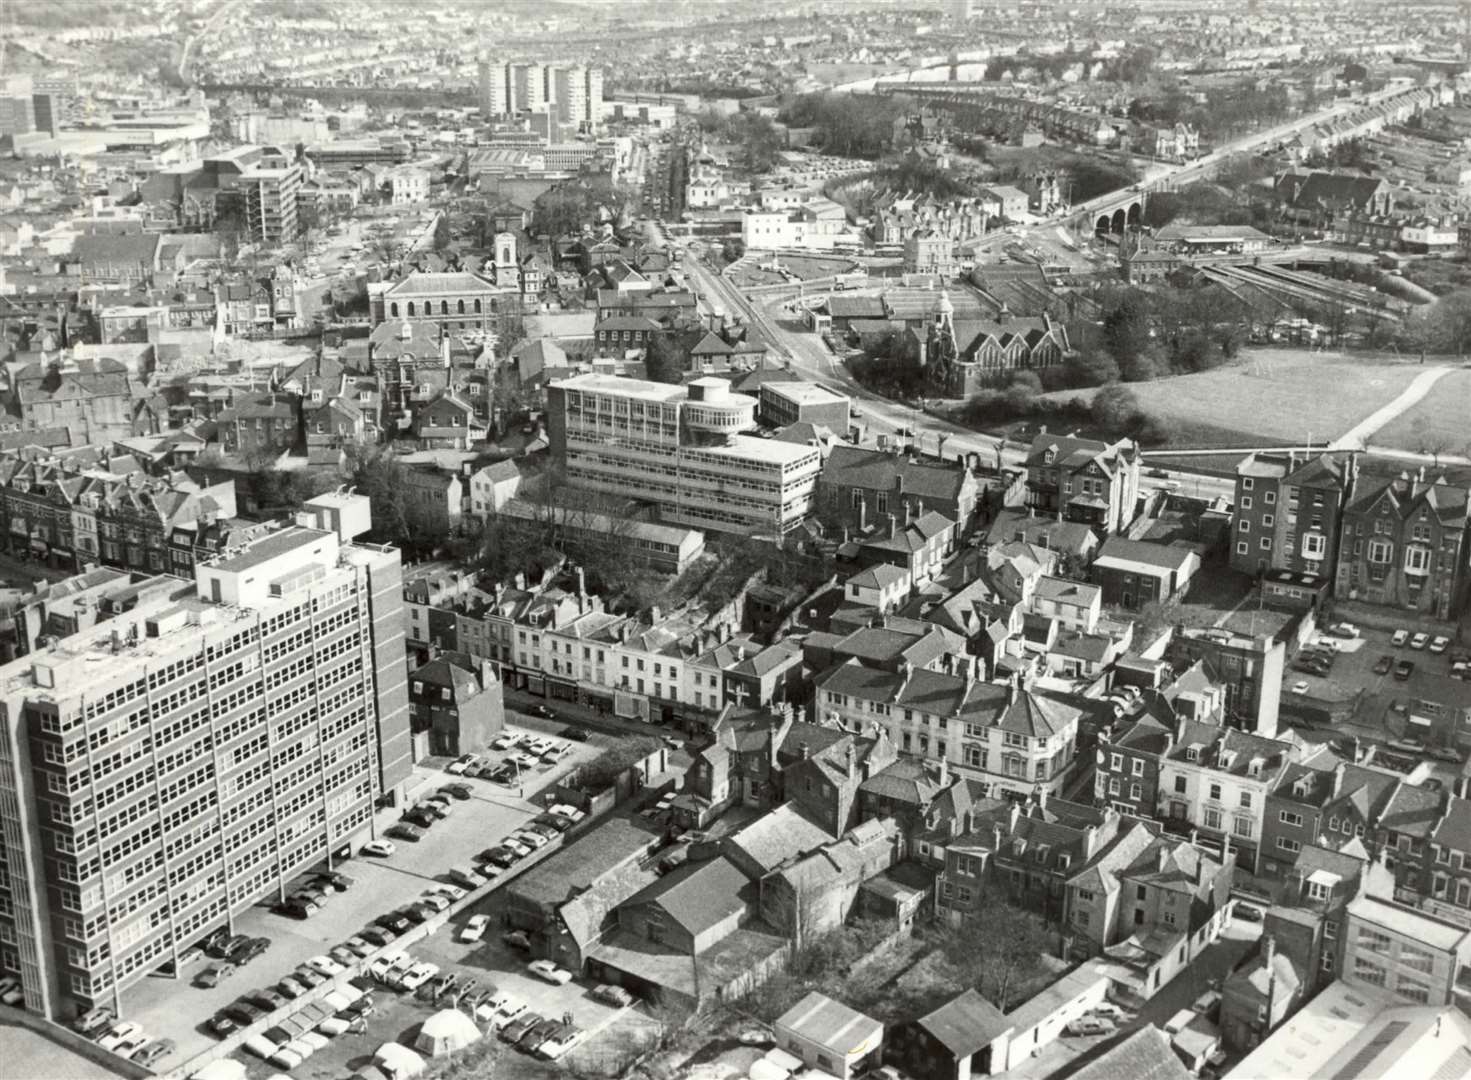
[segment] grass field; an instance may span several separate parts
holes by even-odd
[[[1419,371],[1417,364],[1359,360],[1304,350],[1284,349],[1246,349],[1239,361],[1211,371],[1128,385],[1145,410],[1171,423],[1175,430],[1169,444],[1185,448],[1259,443],[1263,445],[1330,441],[1402,392]],[[1091,390],[1058,392],[1055,397],[1091,396]],[[1442,394],[1437,386],[1434,396],[1441,403],[1455,395]]]
[[[1460,369],[1450,372],[1437,382],[1427,397],[1369,437],[1369,444],[1395,449],[1428,452],[1436,449],[1458,455],[1471,454],[1471,426],[1467,423],[1471,412],[1471,370]]]

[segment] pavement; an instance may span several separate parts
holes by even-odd
[[[540,812],[540,807],[487,780],[456,777],[421,763],[419,785],[424,795],[447,783],[461,781],[472,787],[472,799],[454,801],[451,817],[434,825],[417,844],[395,839],[396,853],[384,860],[363,855],[336,866],[355,882],[347,892],[330,896],[325,910],[306,920],[295,920],[271,911],[268,900],[247,910],[233,921],[232,932],[270,938],[272,943],[264,955],[214,988],[197,988],[189,981],[211,962],[206,959],[185,968],[180,979],[153,975],[123,992],[121,1017],[140,1022],[151,1036],[173,1038],[180,1050],[162,1064],[173,1066],[213,1046],[216,1040],[201,1027],[215,1012],[248,992],[274,984],[310,957],[326,952],[389,910],[406,905],[437,883],[449,883],[448,869],[469,861],[469,856],[494,845]],[[601,751],[600,746],[572,743],[572,752],[552,769],[534,775],[524,792],[528,797]],[[380,829],[397,818],[398,809],[381,814]]]
[[[0,1046],[4,1047],[0,1059],[0,1080],[114,1080],[123,1074],[111,1071],[31,1029],[0,1023]]]

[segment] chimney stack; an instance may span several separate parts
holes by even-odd
[[[948,786],[949,782],[948,758],[942,756],[939,761],[939,783],[942,788]]]
[[[892,539],[896,536],[897,528],[897,519],[895,514],[891,513],[887,515],[888,519],[888,538]]]
[[[856,748],[850,740],[846,750],[846,767],[847,775],[850,781],[856,779],[857,771],[857,760]]]

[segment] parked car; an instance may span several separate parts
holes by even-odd
[[[443,786],[438,791],[442,794],[446,794],[455,799],[463,801],[471,798],[473,793],[472,789],[468,785],[461,783],[456,783]]]
[[[292,976],[285,976],[276,985],[276,989],[284,996],[291,1000],[299,998],[306,994],[309,987],[298,979]]]
[[[591,736],[591,732],[587,729],[579,726],[574,726],[563,729],[559,734],[564,738],[575,741],[581,742],[585,742],[589,740]]]
[[[250,938],[244,946],[230,955],[229,960],[238,967],[243,966],[264,955],[271,945],[271,939],[264,937]]]
[[[1431,641],[1428,647],[1429,651],[1434,654],[1440,654],[1445,652],[1450,643],[1449,638],[1443,635],[1436,635]]]
[[[306,964],[300,964],[292,971],[291,975],[310,989],[320,985],[326,981],[326,976]]]
[[[529,951],[531,946],[527,934],[521,930],[513,930],[507,932],[502,935],[502,942],[511,947],[525,951]]]
[[[267,1014],[256,1006],[242,999],[234,1002],[222,1011],[243,1026],[248,1026],[263,1018]]]
[[[354,883],[353,879],[341,873],[333,871],[320,871],[314,877],[314,883],[323,888],[329,888],[333,891],[340,893],[348,891]]]
[[[1401,660],[1394,666],[1393,677],[1399,681],[1407,681],[1413,673],[1415,668],[1415,664],[1407,660]]]
[[[558,833],[564,832],[571,828],[573,822],[568,818],[561,815],[548,812],[539,815],[533,819],[533,825],[552,829]]]
[[[300,920],[305,920],[310,918],[321,910],[320,906],[309,900],[302,898],[292,897],[276,905],[274,910],[279,914]]]
[[[408,953],[401,951],[387,953],[375,958],[369,965],[367,969],[368,975],[381,982],[385,982],[390,972],[397,967],[405,967],[410,965],[412,961]]]
[[[449,898],[438,893],[426,891],[419,899],[418,904],[431,908],[436,914],[448,909],[451,905]]]
[[[359,957],[356,953],[342,945],[332,946],[328,951],[328,957],[341,968],[345,969],[358,963]]]
[[[340,947],[350,952],[358,958],[366,958],[376,947],[359,935],[354,935],[346,940]]]
[[[492,749],[502,751],[511,749],[516,746],[518,741],[517,736],[507,732],[504,732],[490,744]]]
[[[538,850],[549,843],[549,837],[531,829],[521,829],[510,838],[529,847],[534,850]]]
[[[482,854],[482,860],[504,868],[508,868],[515,864],[522,855],[518,852],[503,844],[486,850]]]
[[[222,1012],[216,1012],[205,1025],[208,1031],[216,1037],[222,1039],[227,1037],[238,1029],[240,1026]]]
[[[458,936],[461,942],[478,942],[482,940],[489,923],[489,916],[482,914],[476,914],[470,918]]]
[[[532,853],[533,848],[530,845],[525,843],[516,836],[510,836],[503,841],[502,846],[507,849],[516,854],[518,858],[524,858]]]
[[[396,935],[401,935],[411,928],[412,923],[403,913],[395,911],[387,913],[375,920],[378,925],[390,930]]]
[[[1234,917],[1247,922],[1263,922],[1263,915],[1260,909],[1250,904],[1237,901],[1232,908]]]
[[[424,829],[412,823],[402,821],[395,824],[386,830],[387,835],[411,842],[417,842],[423,837]]]
[[[1396,629],[1391,638],[1391,644],[1396,647],[1401,647],[1405,645],[1409,638],[1409,632],[1404,629]]]
[[[97,1006],[84,1013],[72,1022],[73,1029],[85,1037],[92,1038],[99,1032],[116,1022],[115,1012],[108,1006]]]
[[[395,939],[398,935],[391,930],[381,926],[374,925],[368,927],[361,931],[359,936],[373,945],[379,947],[385,946]]]
[[[400,910],[402,915],[412,923],[418,925],[425,923],[436,914],[434,909],[422,903],[411,903]]]
[[[1338,622],[1329,627],[1328,632],[1334,636],[1349,639],[1356,639],[1359,635],[1359,630],[1354,624],[1347,622]]]
[[[421,962],[408,969],[399,980],[404,989],[413,991],[431,979],[440,972],[437,965],[426,962]]]
[[[1116,1030],[1116,1025],[1111,1021],[1101,1017],[1093,1016],[1083,1016],[1067,1024],[1065,1029],[1068,1035],[1080,1037],[1094,1037],[1109,1034]]]
[[[475,756],[470,754],[465,754],[446,765],[446,771],[453,775],[463,775],[469,765],[475,761]]]
[[[394,833],[394,829],[418,829],[417,835],[413,839],[418,839],[422,834],[433,826],[437,818],[427,810],[416,807],[403,814],[399,822],[392,829],[388,830],[390,834],[399,835]]]
[[[195,986],[206,988],[213,988],[236,971],[236,967],[232,962],[223,961],[211,965],[197,973],[193,981]]]
[[[1416,632],[1410,639],[1409,644],[1410,648],[1416,650],[1421,650],[1426,647],[1430,639],[1428,634],[1424,632]]]
[[[317,955],[310,958],[305,962],[306,966],[317,972],[326,978],[330,978],[342,973],[345,969],[344,965],[325,955]]]
[[[524,1013],[518,1017],[512,1020],[499,1029],[499,1037],[504,1041],[514,1044],[528,1031],[546,1020],[539,1013]]]
[[[1373,667],[1374,674],[1382,676],[1390,672],[1394,663],[1394,659],[1392,655],[1388,654],[1383,654],[1378,658]]]
[[[414,814],[421,814],[426,815],[433,821],[445,820],[450,814],[449,804],[436,801],[424,800],[417,804],[409,813]]]
[[[571,972],[558,967],[552,960],[543,958],[530,962],[527,966],[527,970],[535,976],[555,985],[564,985],[572,981],[573,976]]]
[[[177,1045],[170,1039],[164,1038],[148,1043],[132,1055],[132,1060],[145,1067],[150,1067],[155,1063],[174,1053]]]
[[[530,1054],[534,1054],[542,1044],[555,1035],[562,1026],[559,1020],[546,1019],[528,1029],[515,1044],[518,1050]]]
[[[1209,1018],[1213,1016],[1222,999],[1222,995],[1219,991],[1212,989],[1201,994],[1192,1004],[1193,1011],[1205,1017]]]
[[[289,998],[275,990],[270,988],[254,991],[246,996],[246,1000],[260,1008],[267,1013],[272,1012],[289,1004]]]
[[[456,902],[464,898],[467,894],[466,888],[453,884],[439,883],[431,887],[431,891],[436,892],[449,898],[452,902]]]
[[[566,1024],[559,1024],[557,1030],[537,1047],[536,1052],[537,1056],[549,1060],[556,1060],[564,1055],[584,1037],[585,1032],[574,1025]]]
[[[634,997],[628,990],[620,986],[608,984],[601,984],[592,990],[590,995],[595,999],[616,1007],[625,1007],[633,1003]]]

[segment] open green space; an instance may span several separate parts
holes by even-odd
[[[1165,421],[1172,429],[1168,444],[1184,448],[1238,445],[1304,444],[1310,437],[1315,444],[1328,442],[1401,393],[1420,370],[1415,364],[1362,360],[1298,349],[1255,349],[1244,351],[1239,361],[1205,372],[1127,384],[1144,411]],[[1050,396],[1065,399],[1072,396],[1092,397],[1093,390],[1060,391]],[[1441,395],[1437,386],[1436,400],[1452,395]]]
[[[1371,435],[1367,441],[1372,445],[1417,452],[1471,455],[1471,370],[1462,369],[1450,372],[1438,381],[1426,397]]]

